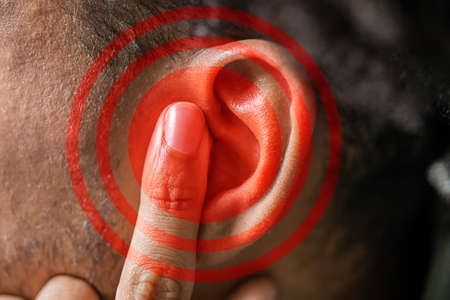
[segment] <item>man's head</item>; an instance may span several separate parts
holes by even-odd
[[[429,190],[423,182],[423,172],[430,161],[439,154],[439,148],[433,148],[435,119],[428,89],[435,81],[422,70],[420,64],[410,62],[420,55],[408,53],[410,45],[408,22],[403,22],[401,10],[395,5],[379,7],[373,1],[344,3],[332,1],[324,6],[310,2],[285,1],[279,4],[237,3],[233,2],[225,5],[255,13],[287,31],[317,60],[335,93],[343,130],[343,163],[335,196],[321,223],[301,245],[285,259],[268,270],[279,282],[288,297],[330,298],[335,297],[395,297],[411,282],[418,283],[421,275],[409,272],[407,265],[412,261],[420,261],[418,269],[423,266],[425,247],[403,253],[413,242],[417,245],[427,240],[419,238],[417,221],[423,217]],[[126,29],[147,18],[169,9],[200,4],[216,4],[185,1],[0,1],[0,237],[4,246],[0,250],[0,292],[20,293],[32,297],[47,278],[57,273],[68,273],[85,277],[108,298],[113,297],[124,259],[108,245],[91,226],[76,200],[67,166],[66,143],[67,122],[75,92],[90,65],[105,46]],[[125,239],[129,239],[133,228],[110,201],[97,167],[96,138],[97,123],[104,99],[112,85],[130,64],[150,49],[175,39],[192,35],[216,35],[235,39],[266,38],[250,29],[227,22],[197,20],[178,23],[155,30],[131,43],[112,61],[96,83],[87,102],[81,125],[79,149],[83,175],[96,207],[112,228]],[[109,140],[111,166],[121,189],[136,209],[140,188],[128,161],[128,137],[131,120],[144,93],[165,75],[201,59],[215,59],[217,52],[187,51],[162,60],[144,72],[126,91],[114,114]],[[317,98],[317,120],[314,129],[312,170],[303,209],[293,217],[303,218],[319,189],[327,157],[326,121],[321,103]],[[276,98],[273,82],[248,62],[238,61],[228,67],[258,81],[264,91]],[[197,295],[215,297],[212,292],[224,293],[234,282],[198,285]],[[236,159],[250,171],[232,185],[237,186],[249,177],[257,164],[248,155]],[[6,274],[31,274],[37,279],[26,286]],[[260,252],[249,246],[236,260],[244,260]],[[280,100],[276,104],[279,120],[289,120]],[[240,228],[245,222],[241,220],[221,229],[227,233]],[[445,118],[446,99],[444,95],[437,105]],[[224,144],[217,149],[226,153],[240,146]],[[372,277],[380,288],[368,296]],[[272,236],[293,228],[288,222]],[[260,50],[273,58],[273,51],[262,45]],[[254,143],[250,134],[244,137],[243,144]],[[231,119],[236,116],[233,112],[227,111]],[[267,240],[263,246],[271,245],[272,240]]]

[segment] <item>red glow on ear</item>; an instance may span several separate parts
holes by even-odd
[[[260,271],[283,258],[302,242],[316,226],[331,200],[337,182],[341,160],[342,140],[339,116],[332,91],[326,79],[312,58],[294,39],[272,24],[260,18],[241,11],[220,7],[198,6],[167,11],[144,20],[123,32],[106,47],[94,61],[85,75],[74,98],[67,126],[67,163],[74,191],[81,207],[94,228],[117,252],[144,268],[170,278],[191,281],[218,281],[234,279]],[[237,265],[212,269],[191,269],[174,266],[151,258],[130,247],[128,243],[112,229],[97,209],[91,198],[83,174],[80,159],[79,138],[81,123],[90,92],[105,67],[131,42],[152,30],[171,23],[190,19],[218,19],[244,25],[264,34],[284,47],[303,67],[316,88],[323,104],[328,126],[330,148],[326,172],[319,195],[307,216],[289,237],[263,255]],[[188,49],[198,49],[213,48],[232,41],[224,38],[200,36],[184,38],[172,41],[149,51],[129,66],[112,87],[105,100],[98,122],[96,145],[99,170],[105,187],[111,200],[122,215],[133,225],[137,217],[137,213],[128,203],[117,184],[114,177],[109,159],[108,139],[110,126],[114,111],[124,91],[135,77],[154,62],[167,55]],[[168,246],[187,251],[221,251],[241,246],[253,240],[268,230],[278,219],[278,211],[284,209],[278,205],[267,219],[245,232],[217,240],[191,240],[173,235],[174,244]],[[309,169],[309,147],[300,147],[300,159],[296,174],[287,195],[288,200],[285,212],[290,209],[290,205],[300,194],[307,172],[300,172]],[[310,121],[302,99],[288,92],[289,98],[294,107],[295,114],[300,129],[299,138],[308,143],[311,133]],[[150,229],[156,238],[166,233],[154,226]],[[278,81],[285,91],[291,84]],[[277,75],[263,67],[276,79]],[[157,121],[146,120],[152,125]],[[238,47],[237,50],[245,50],[245,47]],[[195,248],[198,241],[199,249]],[[191,81],[192,85],[199,84]],[[199,101],[204,98],[195,98]]]
[[[137,108],[131,124],[129,136],[129,156],[136,179],[140,182],[146,150],[158,116],[166,106],[178,101],[187,101],[196,103],[204,111],[213,141],[209,171],[207,198],[203,213],[203,222],[214,222],[229,219],[243,212],[257,202],[265,193],[272,183],[277,173],[281,156],[281,135],[276,115],[270,103],[253,83],[238,73],[221,67],[198,66],[184,69],[170,74],[153,86],[143,98]],[[170,212],[180,218],[186,218],[182,213]]]

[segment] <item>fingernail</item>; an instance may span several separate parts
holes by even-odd
[[[186,102],[180,102],[170,106],[166,113],[165,122],[165,130],[164,135],[166,142],[169,146],[177,151],[187,154],[192,154],[196,153],[202,139],[204,132],[205,120],[202,111],[194,104]]]

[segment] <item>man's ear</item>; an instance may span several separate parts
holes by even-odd
[[[261,40],[245,40],[224,45],[216,49],[209,49],[194,59],[194,64],[223,67],[211,80],[215,95],[221,104],[221,119],[215,115],[206,113],[214,141],[209,174],[207,200],[204,210],[204,222],[218,221],[220,222],[202,224],[200,240],[223,239],[223,245],[228,243],[234,247],[244,245],[271,226],[278,218],[273,213],[276,208],[281,206],[293,180],[299,166],[299,161],[308,159],[311,148],[311,136],[316,117],[315,95],[307,77],[296,61],[282,48],[270,42]],[[199,254],[199,263],[203,261],[207,264],[225,260],[239,250],[217,253]],[[203,243],[205,250],[200,243],[200,251],[214,250],[214,243]],[[282,214],[280,209],[277,214]],[[210,244],[212,249],[207,249]]]
[[[307,78],[299,65],[280,47],[270,42],[261,40],[246,40],[227,44],[199,51],[181,70],[171,73],[152,87],[138,107],[136,113],[140,118],[132,122],[132,127],[139,128],[138,132],[150,137],[158,115],[171,103],[181,101],[195,102],[203,111],[213,140],[207,186],[207,192],[199,238],[204,241],[198,243],[198,259],[201,264],[209,265],[224,261],[265,233],[281,215],[283,202],[299,169],[306,165],[311,151],[311,137],[316,117],[315,95]],[[184,218],[181,212],[178,217]]]

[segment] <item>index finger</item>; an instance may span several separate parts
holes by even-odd
[[[195,269],[196,253],[174,249],[161,242],[163,238],[155,240],[150,238],[145,232],[148,223],[172,235],[193,239],[197,238],[199,225],[205,194],[211,141],[202,111],[196,105],[185,102],[179,102],[171,106],[162,113],[158,121],[148,148],[143,172],[141,196],[138,218],[128,254],[122,273],[118,289],[116,295],[116,299],[190,299],[193,288],[193,282],[172,279],[164,276],[164,270],[160,270],[158,264],[151,264],[152,260],[174,266]],[[174,216],[171,212],[185,215],[190,220],[198,220],[198,222],[187,221]],[[142,257],[151,258],[146,262],[142,262]],[[136,257],[136,253],[142,254],[140,259]]]

